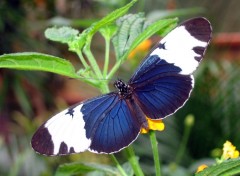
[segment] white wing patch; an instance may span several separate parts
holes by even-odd
[[[165,49],[161,48],[157,48],[149,55],[156,55],[160,56],[160,58],[165,60],[169,63],[173,63],[176,66],[180,67],[182,70],[179,74],[187,75],[191,74],[194,70],[195,71],[199,63],[195,58],[196,57],[201,57],[200,55],[195,52],[194,52],[193,48],[196,47],[203,47],[205,48],[208,44],[207,42],[201,41],[190,35],[190,33],[186,30],[184,26],[179,26],[172,31],[160,41],[160,43],[165,45]]]
[[[49,133],[52,137],[52,141],[54,145],[54,150],[53,154],[56,155],[59,153],[61,144],[64,142],[66,144],[68,152],[69,154],[71,147],[74,151],[74,153],[77,153],[82,152],[88,149],[91,143],[90,139],[86,138],[85,123],[83,119],[83,114],[81,113],[81,109],[83,104],[77,106],[72,109],[73,110],[72,114],[68,113],[70,109],[67,109],[56,115],[51,118],[44,126],[48,129]]]

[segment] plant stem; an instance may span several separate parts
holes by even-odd
[[[158,143],[156,137],[155,131],[151,130],[150,129],[149,133],[151,144],[153,152],[154,161],[155,167],[156,176],[161,176],[161,171],[160,162],[158,148]]]
[[[104,94],[109,93],[109,91],[108,80],[102,80],[101,83],[100,87],[99,87],[101,92]]]
[[[144,176],[143,172],[140,166],[137,158],[131,145],[129,146],[124,150],[127,155],[128,159],[128,160],[130,163],[133,169],[136,176]]]
[[[121,174],[123,176],[127,176],[126,172],[124,170],[119,163],[114,155],[115,154],[110,154],[112,160],[115,162],[116,166]]]
[[[122,61],[123,60],[119,59],[112,68],[108,75],[107,75],[106,79],[111,79],[112,77],[118,69],[122,63]]]
[[[95,74],[98,79],[102,79],[103,78],[102,75],[101,71],[96,61],[96,60],[93,55],[91,51],[90,50],[90,44],[89,44],[85,46],[84,49],[84,53],[85,53],[92,68],[95,73]]]
[[[182,140],[181,141],[179,149],[177,153],[175,161],[175,162],[177,166],[180,162],[184,154],[186,147],[189,137],[191,131],[192,125],[186,125],[185,123],[185,126]]]
[[[90,68],[89,67],[89,66],[85,60],[85,58],[83,56],[81,51],[77,50],[78,51],[75,51],[80,59],[80,60],[85,68],[86,69]]]
[[[103,77],[106,78],[108,70],[109,63],[109,59],[110,47],[110,38],[104,37],[105,39],[105,45],[106,43],[105,52],[105,60],[103,72]]]

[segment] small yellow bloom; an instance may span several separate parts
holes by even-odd
[[[233,144],[232,146],[232,143],[228,141],[226,141],[223,146],[223,151],[222,158],[225,160],[232,158],[238,158],[239,156],[239,152]]]
[[[148,39],[146,40],[141,43],[133,50],[131,52],[128,57],[130,59],[135,58],[133,57],[137,55],[137,53],[141,52],[145,52],[149,51],[150,47],[151,47],[152,43],[150,39]]]
[[[148,129],[142,128],[140,132],[143,134],[148,133],[150,129],[151,130],[154,130],[163,131],[165,126],[164,127],[164,122],[163,124],[162,120],[153,120],[147,117],[146,117],[148,124]]]
[[[206,166],[208,165],[203,164],[199,166],[196,172],[197,173],[202,171],[209,166]]]

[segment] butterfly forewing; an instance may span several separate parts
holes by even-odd
[[[91,143],[91,139],[86,137],[85,123],[83,117],[81,110],[83,103],[69,108],[54,116],[40,127],[34,135],[31,142],[32,146],[34,150],[41,154],[50,155],[61,155],[73,153],[78,153],[87,150]]]
[[[193,77],[190,75],[185,75],[179,74],[180,69],[172,64],[167,63],[165,60],[161,60],[158,56],[150,56],[150,59],[154,60],[154,68],[151,68],[150,74],[155,75],[145,80],[144,76],[139,77],[136,81],[129,84],[134,88],[133,95],[136,101],[147,116],[153,119],[157,119],[162,118],[175,112],[178,108],[182,106],[183,104],[188,98],[193,86]],[[146,72],[146,77],[148,77],[148,72]]]
[[[194,79],[192,74],[196,69],[203,56],[211,38],[211,24],[204,18],[196,18],[184,22],[164,37],[155,48],[151,51],[132,77],[129,82],[129,84],[134,90],[133,95],[141,108],[148,117],[155,119],[163,118],[173,113],[181,107],[188,99],[194,84]]]

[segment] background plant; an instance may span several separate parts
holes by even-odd
[[[128,15],[119,19],[116,27],[113,23],[115,20],[125,14],[135,1],[133,1],[122,8],[116,10],[99,21],[94,23],[80,34],[77,30],[68,27],[56,28],[51,28],[46,30],[46,37],[54,41],[68,44],[70,50],[77,54],[84,67],[76,72],[74,70],[74,66],[69,62],[60,58],[48,55],[37,53],[24,53],[6,54],[1,56],[1,68],[10,68],[26,70],[36,70],[47,71],[67,76],[73,78],[78,78],[100,89],[102,93],[109,93],[108,82],[126,58],[130,52],[132,50],[144,40],[152,35],[159,30],[163,34],[168,32],[172,27],[176,26],[176,19],[161,20],[151,24],[145,21],[143,14]],[[105,40],[106,44],[105,64],[102,72],[96,61],[90,47],[92,38],[97,31],[100,31]],[[110,41],[113,35],[113,44],[116,55],[116,63],[108,73]],[[142,175],[141,170],[135,166],[137,163],[133,151],[129,150],[128,154],[130,163],[131,163],[134,171],[137,175]],[[60,169],[56,173],[61,175],[62,170]],[[115,158],[114,159],[119,166],[121,172],[121,168]],[[76,165],[80,168],[80,163]],[[86,60],[83,54],[83,52],[86,56]],[[72,164],[66,169],[73,166]],[[110,172],[106,169],[105,172]],[[100,168],[107,168],[101,166]],[[91,166],[95,169],[98,168]],[[116,30],[117,26],[119,30]]]
[[[194,173],[198,165],[215,161],[210,156],[216,157],[215,147],[221,148],[224,141],[229,139],[239,148],[239,139],[237,133],[239,110],[237,106],[239,98],[238,80],[239,65],[237,48],[232,47],[234,52],[229,55],[222,54],[223,49],[216,48],[216,43],[213,41],[202,64],[195,75],[196,85],[190,100],[174,117],[166,119],[166,131],[157,134],[159,145],[159,150],[164,169],[169,170],[173,173]],[[0,115],[1,125],[0,130],[3,137],[0,149],[1,158],[6,164],[0,164],[1,173],[7,168],[3,174],[4,175],[14,166],[13,176],[23,171],[22,166],[34,162],[36,176],[44,171],[50,175],[54,172],[59,164],[74,161],[89,161],[110,164],[111,160],[101,155],[96,156],[89,153],[85,153],[75,156],[57,158],[35,157],[28,143],[34,131],[41,123],[55,112],[62,110],[66,107],[66,103],[71,104],[96,95],[96,89],[86,88],[93,91],[82,92],[86,89],[84,84],[76,85],[74,80],[47,73],[0,69]],[[80,3],[85,10],[78,10],[76,5],[64,15],[57,12],[52,2],[45,1],[45,9],[50,11],[44,11],[41,5],[35,0],[35,4],[27,1],[19,1],[19,8],[23,11],[22,4],[29,9],[24,13],[27,18],[23,18],[18,27],[16,22],[12,23],[16,30],[22,31],[26,34],[19,37],[21,42],[13,41],[11,46],[15,46],[10,51],[38,51],[69,59],[77,71],[82,66],[73,53],[66,51],[66,46],[44,40],[41,36],[42,32],[49,24],[60,25],[71,25],[82,30],[94,22],[98,21],[97,17],[110,12],[117,7],[121,7],[121,4],[113,6],[101,5],[101,1],[93,4],[89,1],[85,0]],[[209,18],[214,28],[214,32],[239,32],[238,10],[234,10],[239,6],[237,1],[218,1],[216,6],[212,9],[212,4],[205,0],[197,2],[183,1],[154,1],[150,2],[142,1],[133,7],[131,11],[145,11],[147,20],[152,21],[161,18],[179,16],[180,20],[203,14]],[[133,144],[139,157],[142,168],[149,174],[153,173],[152,155],[149,144],[149,153],[142,149],[142,142],[149,142],[147,135],[141,135],[139,139]],[[184,119],[190,113],[194,115],[195,122],[190,132],[189,141],[186,146],[185,152],[178,165],[169,163],[175,162],[175,156],[185,130]],[[105,41],[99,39],[100,35],[96,34],[91,45],[92,51],[102,69],[104,57],[101,47],[96,44]],[[133,62],[127,59],[116,73],[128,81],[128,73],[138,65],[139,61]],[[18,155],[24,154],[24,149],[29,150],[28,163],[17,161]],[[75,87],[79,87],[74,95],[69,93],[75,92],[68,88],[73,82]],[[43,102],[40,105],[32,101],[31,97],[35,97]],[[110,49],[111,54],[109,68],[113,66],[112,60],[114,48]],[[80,14],[82,19],[71,19],[74,13]],[[2,23],[9,18],[0,18],[2,24],[11,23],[11,19]],[[119,154],[120,163],[124,163],[125,159]],[[16,33],[13,33],[8,39],[15,39]],[[6,17],[5,11],[1,9],[2,17]],[[7,47],[5,40],[1,37],[1,41]],[[144,58],[143,54],[133,60]],[[68,99],[69,95],[79,99]],[[66,7],[75,2],[67,2]],[[1,5],[6,1],[1,1],[0,8],[5,7]],[[205,6],[205,12],[203,8],[191,8]],[[24,176],[28,173],[29,169],[25,170]],[[7,36],[3,29],[2,36]],[[228,60],[230,55],[235,60]],[[152,43],[158,42],[154,37]],[[59,18],[59,13],[65,18]],[[1,53],[6,53],[0,47]],[[29,36],[33,37],[33,40],[29,40]],[[14,150],[8,146],[15,146]],[[158,8],[168,9],[162,11]],[[212,11],[206,11],[209,7]],[[23,135],[25,140],[21,142]]]

